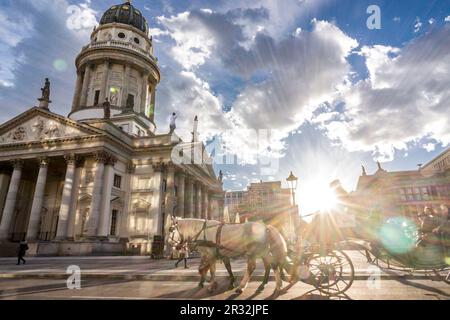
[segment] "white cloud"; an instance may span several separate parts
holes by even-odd
[[[433,18],[430,18],[428,21],[429,24],[431,25],[435,23],[437,21]]]
[[[450,119],[448,115],[450,96],[450,89],[447,85],[450,81],[450,44],[447,40],[450,36],[450,28],[446,27],[429,33],[413,41],[401,49],[380,46],[366,47],[361,50],[365,57],[370,73],[370,77],[342,91],[342,100],[347,104],[340,120],[322,121],[329,137],[340,142],[350,151],[372,151],[379,160],[388,161],[393,159],[395,149],[407,150],[407,143],[416,141],[424,137],[433,139],[447,146],[450,142]]]
[[[434,143],[428,143],[421,146],[428,152],[431,152],[435,150],[436,146]]]
[[[176,42],[171,51],[174,59],[183,66],[182,67],[189,70],[205,63],[206,59],[211,56],[212,48],[216,43],[214,35],[210,33],[207,29],[202,26],[201,22],[195,19],[190,19],[190,12],[185,12],[169,18],[161,17],[157,20],[169,30],[171,38]]]
[[[443,20],[446,22],[450,22],[450,15],[448,16]]]
[[[420,18],[417,17],[415,23],[414,27],[414,31],[415,33],[419,32],[423,24],[422,23],[420,19]]]
[[[220,119],[225,120],[234,131],[224,133],[221,137],[230,153],[239,154],[242,162],[255,163],[257,154],[273,157],[283,157],[285,146],[284,139],[307,119],[319,104],[333,98],[339,87],[345,84],[351,68],[346,58],[358,45],[357,41],[344,34],[339,28],[328,22],[312,20],[313,29],[310,33],[303,31],[279,40],[272,37],[264,30],[260,29],[253,36],[240,22],[250,20],[256,28],[268,18],[267,12],[263,7],[250,10],[241,9],[229,11],[224,14],[210,11],[185,12],[175,16],[157,18],[162,27],[167,29],[174,44],[170,50],[171,56],[193,77],[200,81],[201,77],[197,75],[199,67],[212,64],[222,66],[229,72],[244,79],[249,79],[256,73],[264,75],[262,80],[256,83],[249,80],[232,105],[231,111],[225,115],[221,115]],[[261,131],[265,139],[255,139],[256,131],[261,129],[270,131]],[[203,86],[203,92],[213,96],[207,87]],[[222,111],[217,105],[212,109]]]
[[[10,10],[7,16],[5,12],[0,11],[0,87],[13,87],[15,79],[14,72],[16,65],[22,61],[23,56],[17,53],[16,46],[26,39],[32,37],[33,25],[29,15],[23,13],[17,10]]]
[[[274,129],[272,139],[272,156],[282,156],[285,146],[283,141],[291,132],[299,127],[305,120],[310,118],[313,111],[323,102],[333,99],[338,87],[346,83],[348,75],[351,69],[346,59],[352,50],[359,44],[333,25],[323,21],[313,21],[313,32],[302,32],[299,36],[286,39],[277,43],[273,39],[263,36],[257,37],[251,51],[238,53],[239,59],[237,70],[245,74],[251,74],[252,72],[264,70],[268,76],[266,80],[260,83],[250,84],[240,93],[233,105],[230,116],[240,128],[263,129]],[[260,147],[264,149],[269,145],[264,145]]]

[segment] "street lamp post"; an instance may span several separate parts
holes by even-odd
[[[294,209],[296,205],[295,196],[295,191],[297,188],[298,178],[294,175],[292,171],[291,172],[288,178],[286,179],[289,184],[291,191],[293,203],[293,207]],[[294,231],[292,232],[291,233],[291,237],[296,236],[292,218],[292,209],[289,213],[290,223],[291,227]],[[293,243],[296,241],[291,239],[291,242]]]

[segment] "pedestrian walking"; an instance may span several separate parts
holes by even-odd
[[[186,269],[190,268],[187,265],[187,260],[189,256],[189,251],[188,244],[185,242],[186,243],[178,244],[176,248],[179,252],[180,253],[179,258],[179,259],[175,264],[175,268],[178,268],[178,264],[182,261],[184,261],[184,268]]]
[[[18,248],[18,261],[17,265],[20,265],[21,261],[22,261],[24,265],[26,262],[26,260],[24,258],[25,255],[27,250],[29,249],[28,245],[26,241],[21,241]]]

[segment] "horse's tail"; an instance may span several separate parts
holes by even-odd
[[[289,281],[283,273],[283,269],[286,270],[289,275],[292,275],[294,267],[294,263],[291,260],[288,255],[288,250],[287,245],[285,240],[278,230],[275,227],[268,225],[267,228],[268,235],[271,255],[276,266],[281,268],[281,273],[284,281]]]

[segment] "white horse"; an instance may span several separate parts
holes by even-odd
[[[282,285],[282,277],[283,269],[286,269],[290,274],[293,266],[287,255],[287,246],[285,241],[276,228],[260,223],[230,224],[226,224],[216,221],[211,221],[196,219],[188,219],[174,218],[170,230],[170,239],[180,242],[187,242],[194,245],[202,257],[201,264],[199,270],[201,277],[199,286],[203,286],[208,270],[211,272],[211,283],[208,289],[211,293],[218,286],[215,280],[216,262],[219,258],[223,260],[231,277],[231,281],[234,282],[234,277],[231,272],[230,259],[241,257],[247,257],[247,271],[235,292],[241,293],[246,288],[253,272],[256,266],[256,258],[262,258],[266,271],[264,282],[260,288],[261,290],[267,282],[271,267],[275,271],[276,283],[275,293],[280,292]]]

